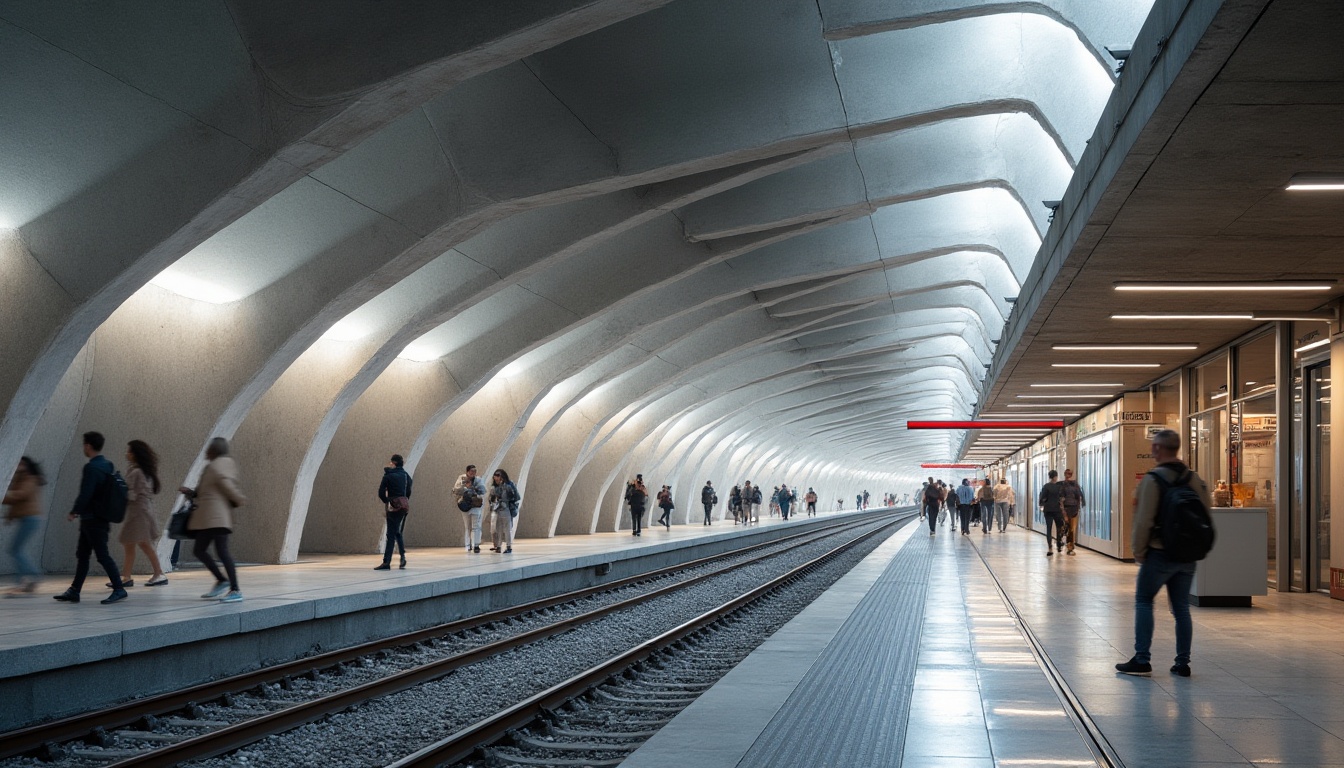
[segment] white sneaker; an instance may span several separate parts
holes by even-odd
[[[220,603],[234,603],[243,601],[243,596],[241,592],[236,590],[230,590],[224,597],[220,599]]]
[[[209,591],[201,596],[202,599],[218,599],[228,591],[230,586],[228,582],[217,582],[217,584]]]

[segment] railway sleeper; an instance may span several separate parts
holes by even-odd
[[[519,733],[514,736],[515,744],[543,750],[551,750],[565,752],[627,752],[634,751],[641,744],[635,743],[608,743],[599,741],[587,742],[550,742]],[[599,734],[596,738],[612,738],[605,734]]]
[[[614,695],[598,688],[593,694],[597,697],[621,704],[639,705],[652,703],[660,705],[684,707],[695,701],[695,697],[663,698],[655,695],[640,699],[627,698]]]

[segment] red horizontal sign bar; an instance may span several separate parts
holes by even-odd
[[[938,430],[967,429],[985,430],[1004,429],[1061,429],[1065,426],[1063,420],[1027,421],[1008,421],[907,421],[907,429],[931,429]]]
[[[976,464],[954,463],[925,463],[920,465],[923,469],[979,469],[984,465]]]

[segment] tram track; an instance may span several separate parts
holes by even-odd
[[[674,566],[389,638],[298,660],[67,719],[0,735],[0,756],[27,755],[71,765],[116,767],[172,765],[219,755],[376,698],[411,688],[508,650],[559,635],[635,605],[685,589],[860,526],[872,525],[877,518],[847,521]],[[581,605],[624,590],[637,593],[596,607]],[[302,701],[310,690],[334,683],[342,689]],[[388,662],[399,662],[402,670],[378,671]],[[523,624],[541,624],[516,631]]]

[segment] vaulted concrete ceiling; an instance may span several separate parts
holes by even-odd
[[[298,4],[231,2],[101,4],[0,2],[6,129],[0,132],[0,313],[1,373],[0,466],[27,451],[74,472],[70,435],[97,428],[115,442],[140,437],[159,448],[171,483],[190,476],[210,435],[232,436],[256,504],[238,537],[246,557],[288,561],[304,550],[364,549],[381,524],[365,502],[389,453],[406,453],[423,507],[444,509],[413,524],[428,543],[450,542],[461,523],[447,512],[447,490],[462,465],[506,466],[523,484],[522,536],[617,528],[621,480],[635,472],[673,484],[684,512],[703,481],[812,484],[825,499],[912,489],[919,460],[951,458],[960,446],[955,433],[907,433],[906,418],[972,415],[1013,299],[1037,267],[1051,200],[1063,196],[1117,84],[1109,46],[1129,47],[1148,15],[1151,0],[1000,2],[968,0],[588,0],[397,5],[360,0]]]

